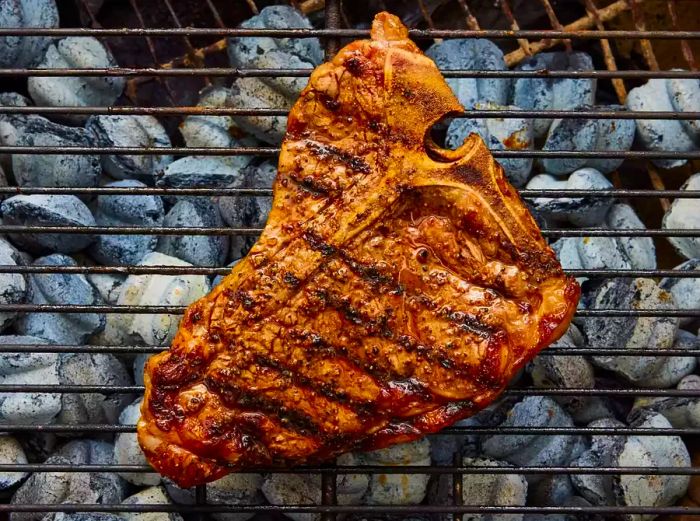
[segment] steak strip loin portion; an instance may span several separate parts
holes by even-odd
[[[271,465],[290,466],[322,462],[348,451],[376,449],[432,433],[485,407],[496,398],[519,368],[564,333],[578,304],[579,286],[565,274],[518,195],[480,138],[472,134],[458,150],[443,150],[430,140],[430,129],[443,118],[463,110],[433,62],[409,39],[407,30],[396,17],[383,12],[374,19],[370,40],[355,41],[341,50],[333,60],[318,67],[290,113],[279,162],[272,209],[266,227],[246,258],[206,297],[189,306],[170,350],[150,358],[145,374],[146,391],[138,428],[139,441],[152,467],[184,488],[211,481],[233,471]]]

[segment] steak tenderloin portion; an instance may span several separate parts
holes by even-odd
[[[395,16],[382,12],[373,22],[372,39],[350,43],[333,60],[318,67],[290,113],[269,220],[256,245],[223,282],[187,310],[171,349],[150,359],[145,373],[146,392],[138,428],[139,441],[149,461],[158,471],[184,487],[211,481],[238,469],[319,462],[352,450],[373,449],[418,438],[470,415],[492,402],[519,368],[565,331],[578,303],[579,285],[566,275],[517,194],[480,138],[472,134],[457,151],[440,149],[428,138],[431,127],[446,115],[463,110],[436,67],[408,38],[408,31]]]

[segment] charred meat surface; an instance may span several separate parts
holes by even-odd
[[[341,50],[333,60],[318,67],[291,112],[279,162],[272,210],[265,230],[246,258],[209,295],[189,307],[170,350],[153,357],[146,366],[146,392],[137,429],[141,446],[154,468],[184,487],[211,481],[235,470],[260,466],[288,466],[323,461],[352,450],[376,449],[436,431],[485,407],[500,393],[517,370],[565,331],[578,303],[579,285],[564,273],[521,200],[480,138],[472,134],[457,151],[439,149],[428,137],[430,127],[446,115],[463,110],[433,62],[409,40],[407,30],[395,16],[382,12],[374,21],[371,40],[355,41]]]

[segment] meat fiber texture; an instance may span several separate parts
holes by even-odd
[[[456,150],[439,149],[428,137],[430,128],[444,116],[464,110],[433,63],[408,38],[408,31],[396,17],[383,12],[374,19],[372,39],[354,42],[315,70],[291,112],[281,152],[272,209],[264,231],[249,253],[210,294],[189,307],[170,350],[151,358],[145,369],[146,391],[138,424],[138,440],[153,468],[185,487],[214,480],[236,470],[273,465],[282,467],[328,460],[348,451],[376,449],[417,439],[475,413],[493,401],[522,366],[565,332],[579,300],[579,285],[565,274],[528,211],[479,136],[473,134]]]

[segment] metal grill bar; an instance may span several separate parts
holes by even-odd
[[[231,196],[272,196],[273,192],[271,188],[164,188],[142,187],[50,187],[28,186],[6,186],[0,188],[0,194],[18,195],[47,194],[90,195],[147,195],[170,196],[206,196],[210,197]],[[616,188],[608,190],[580,189],[519,189],[518,192],[522,198],[530,198],[543,197],[547,198],[568,197],[625,198],[656,198],[667,197],[689,199],[700,198],[700,190],[659,190]]]
[[[454,466],[393,466],[367,465],[369,466],[301,467],[293,469],[282,469],[274,467],[264,467],[235,471],[242,474],[255,473],[278,473],[283,474],[300,472],[322,474],[354,474],[358,473],[373,474],[417,474],[436,475],[457,473],[469,475],[480,474],[485,472],[503,475],[524,474],[528,475],[569,473],[573,475],[609,475],[613,474],[632,475],[700,475],[700,467],[625,467],[615,466],[603,467],[545,466],[504,467],[490,466],[476,467]],[[153,472],[153,468],[146,466],[108,464],[104,465],[38,464],[0,464],[0,472],[137,472],[141,473]]]
[[[700,507],[527,507],[464,505],[415,505],[403,506],[351,505],[326,506],[320,505],[239,505],[209,504],[205,506],[171,505],[112,505],[65,504],[45,505],[20,504],[0,505],[0,512],[103,512],[107,513],[130,512],[176,512],[185,514],[194,513],[295,513],[378,514],[409,515],[414,516],[424,514],[452,513],[495,514],[523,514],[534,513],[542,515],[553,514],[583,514],[612,515],[635,514],[674,515],[700,515]]]
[[[700,390],[658,389],[630,388],[631,389],[603,388],[521,388],[517,389],[506,389],[501,396],[513,396],[517,397],[532,396],[552,396],[575,397],[586,396],[590,397],[597,396],[620,397],[670,397],[689,398],[700,397]],[[102,385],[60,385],[46,384],[42,385],[28,384],[0,384],[0,393],[45,393],[68,394],[95,393],[109,394],[116,393],[128,394],[135,393],[144,393],[145,387],[136,385],[128,386]]]
[[[181,28],[0,28],[0,36],[45,36],[57,38],[70,36],[115,37],[206,37],[264,37],[287,38],[367,38],[370,34],[368,29],[308,29],[300,28],[278,29],[248,28],[206,28],[185,27]],[[462,38],[480,38],[513,40],[524,39],[569,39],[590,40],[609,39],[644,40],[693,40],[700,39],[700,31],[652,30],[596,30],[574,31],[539,30],[501,30],[485,29],[479,30],[457,29],[409,29],[409,38],[423,40]]]
[[[227,235],[256,236],[262,232],[262,228],[193,227],[150,227],[128,226],[44,226],[22,225],[0,225],[0,233],[20,234],[31,233],[130,235],[146,234],[151,235]],[[581,228],[579,229],[547,229],[542,231],[543,237],[700,237],[700,229],[615,229]]]
[[[136,314],[183,314],[187,308],[186,306],[124,305],[87,305],[65,304],[0,304],[0,312],[63,313],[90,313],[123,314],[127,313]],[[687,318],[700,317],[700,309],[691,310],[683,309],[596,309],[594,310],[578,310],[575,316],[580,318],[595,317],[669,317]]]
[[[7,344],[0,346],[0,353],[100,353],[123,354],[154,354],[169,349],[166,347],[160,347],[132,345],[65,345],[51,344],[47,345],[41,344]],[[700,349],[676,349],[636,348],[598,347],[566,348],[551,347],[537,355],[541,357],[577,356],[628,356],[679,357],[687,357],[700,356]]]
[[[246,78],[259,78],[278,77],[305,78],[311,75],[310,69],[248,69],[228,67],[197,67],[177,69],[136,68],[132,67],[83,69],[70,67],[63,69],[0,69],[0,77],[89,77],[115,76],[120,77],[197,77],[216,76]],[[531,71],[511,70],[440,69],[441,74],[447,78],[516,78],[585,79],[589,78],[604,79],[614,78],[627,79],[677,78],[690,79],[700,78],[700,71],[685,71],[679,70],[657,71],[631,70],[619,71],[598,70],[590,71],[564,71],[544,69]],[[4,108],[34,109],[39,107],[2,107]],[[75,107],[51,107],[56,108],[69,109]],[[116,109],[129,108],[131,107],[112,107]]]
[[[236,156],[240,155],[275,156],[281,150],[277,147],[233,147],[229,148],[211,147],[150,147],[146,148],[132,147],[90,147],[28,146],[0,146],[0,154],[19,154],[42,155],[46,154],[75,155],[98,155],[109,154],[132,155],[195,155],[218,156]],[[490,150],[494,158],[599,158],[638,159],[700,159],[700,151],[683,152],[669,151],[596,151],[524,150],[520,151],[510,150]]]
[[[479,435],[521,435],[525,436],[540,435],[550,436],[573,435],[581,435],[594,436],[598,435],[619,436],[627,435],[644,436],[691,436],[700,435],[700,428],[634,428],[556,427],[448,427],[438,433],[428,434],[430,436],[454,435],[458,436]],[[44,425],[1,425],[3,432],[17,433],[28,432],[65,433],[131,433],[136,432],[136,425],[91,424],[73,425],[50,424]],[[274,472],[290,472],[294,473],[311,472],[323,472],[314,467],[301,466],[290,469],[275,469]],[[55,467],[46,467],[47,464],[34,464],[36,472],[57,471]],[[152,471],[151,467],[134,465],[129,468],[128,472],[143,472]],[[61,467],[62,471],[70,472],[74,469],[81,472],[83,466],[68,465]],[[7,468],[0,466],[0,471],[14,471],[15,467]],[[341,473],[350,473],[343,470],[347,467],[338,467]],[[16,467],[21,467],[26,470],[26,464],[17,464]],[[259,468],[254,472],[260,472]]]
[[[102,115],[143,115],[166,116],[204,115],[209,116],[286,116],[289,110],[272,108],[230,108],[187,106],[175,107],[140,107],[118,106],[73,107],[27,106],[1,106],[0,114],[38,114],[49,115],[53,114]],[[474,109],[451,117],[456,119],[477,118],[481,119],[498,118],[523,118],[527,119],[542,118],[572,119],[669,120],[693,120],[700,119],[700,112],[646,111],[630,111],[596,110],[585,111],[575,110],[524,110],[514,109],[480,110]],[[168,150],[164,147],[157,150]]]
[[[74,266],[52,265],[0,265],[0,273],[46,274],[53,273],[80,274],[102,274],[145,275],[153,274],[166,275],[206,275],[210,276],[227,275],[232,271],[230,267],[189,267],[167,266]],[[597,270],[571,269],[565,270],[567,274],[577,277],[600,278],[658,277],[679,278],[700,278],[700,270],[668,270],[664,269],[646,270],[621,269],[609,270],[601,269]]]

